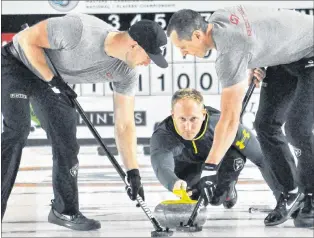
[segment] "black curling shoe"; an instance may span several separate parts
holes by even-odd
[[[95,230],[101,228],[101,226],[100,222],[95,220],[86,218],[80,211],[76,214],[70,216],[61,214],[52,208],[51,209],[48,218],[48,222],[54,224],[66,227],[67,228],[75,230],[86,231]]]
[[[282,193],[280,196],[276,206],[274,210],[265,218],[264,222],[266,226],[272,226],[281,224],[288,220],[294,212],[300,209],[304,195],[303,193]]]

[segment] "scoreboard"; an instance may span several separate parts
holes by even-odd
[[[197,59],[191,56],[184,58],[180,55],[180,51],[175,48],[168,42],[165,53],[165,56],[169,64],[169,67],[165,69],[160,68],[153,63],[146,67],[138,67],[138,79],[137,96],[151,96],[172,95],[176,90],[189,87],[198,89],[205,94],[219,94],[220,90],[215,70],[214,60],[215,62],[215,52],[210,53],[203,59]],[[111,96],[113,92],[111,83],[107,84],[97,83],[98,84],[75,85],[74,88],[79,95],[84,96]]]

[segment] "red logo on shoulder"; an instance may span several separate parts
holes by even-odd
[[[112,79],[113,77],[111,73],[107,72],[106,75],[108,78]]]
[[[239,16],[238,18],[235,14],[231,14],[229,19],[231,23],[237,25],[239,22]]]

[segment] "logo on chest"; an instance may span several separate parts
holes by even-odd
[[[237,25],[239,22],[239,16],[238,18],[235,14],[231,14],[229,18],[230,22],[233,24]]]

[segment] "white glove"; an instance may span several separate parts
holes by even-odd
[[[173,188],[173,190],[185,190],[186,192],[187,187],[187,183],[185,181],[181,180],[177,180],[174,185]]]

